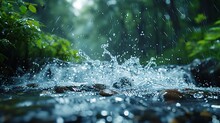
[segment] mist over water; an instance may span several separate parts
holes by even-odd
[[[120,81],[119,79],[123,77],[128,79],[132,84],[132,86],[125,89],[130,89],[139,88],[155,90],[159,89],[176,88],[182,89],[185,88],[196,88],[193,84],[193,80],[190,74],[185,70],[181,67],[177,66],[173,68],[164,66],[158,67],[153,58],[149,60],[147,65],[143,66],[139,63],[139,58],[135,57],[130,58],[121,64],[117,61],[117,57],[112,55],[107,49],[109,44],[104,44],[100,47],[104,49],[102,57],[110,57],[111,61],[107,61],[93,60],[81,50],[78,54],[86,60],[82,63],[78,64],[68,62],[68,63],[57,60],[56,59],[52,62],[45,65],[40,72],[30,77],[30,74],[27,74],[20,78],[24,84],[30,83],[39,83],[39,88],[48,88],[56,86],[64,86],[86,84],[90,85],[95,84],[105,84],[111,88],[114,82]]]

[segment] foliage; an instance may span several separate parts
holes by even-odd
[[[207,17],[203,14],[198,14],[195,19],[194,19],[197,24],[198,22],[198,24],[207,19]]]
[[[76,46],[84,51],[93,58],[99,59],[103,51],[100,44],[109,43],[108,50],[122,61],[132,56],[140,57],[141,63],[146,64],[151,57],[156,57],[159,64],[183,64],[188,63],[195,58],[199,58],[214,57],[219,58],[219,30],[220,20],[211,26],[209,25],[219,19],[220,15],[218,8],[220,7],[220,1],[212,0],[184,0],[180,1],[170,0],[140,0],[136,1],[132,0],[47,0],[23,0],[27,2],[19,0],[0,0],[0,7],[1,11],[0,16],[0,27],[1,31],[0,36],[0,63],[4,66],[11,67],[12,70],[19,66],[24,66],[28,68],[28,63],[36,58],[54,57],[65,60],[78,60],[77,51],[71,49],[72,43]],[[75,1],[80,1],[78,7],[82,6],[80,10],[72,6]],[[63,38],[66,38],[72,41],[71,43]],[[50,32],[56,34],[51,36]],[[107,58],[102,58],[106,60]]]
[[[77,50],[75,50],[71,49],[71,43],[67,40],[63,38],[57,37],[56,35],[46,34],[43,33],[39,36],[41,37],[34,42],[32,42],[33,44],[31,46],[30,56],[39,57],[43,58],[46,57],[58,58],[67,61],[72,61],[76,60],[76,62],[79,58],[79,56],[77,54]]]
[[[189,57],[194,58],[202,58],[213,57],[219,60],[220,60],[220,25],[220,20],[217,20],[212,26],[207,29],[209,30],[201,30],[197,32],[192,33],[192,34],[189,38],[187,43],[186,44],[186,48],[189,54]]]
[[[29,65],[35,58],[42,58],[51,57],[58,58],[64,60],[78,60],[77,51],[72,49],[69,41],[65,39],[50,34],[46,34],[39,29],[42,25],[41,23],[29,17],[30,14],[37,12],[36,5],[31,3],[23,2],[21,0],[17,1],[12,1],[2,0],[0,3],[0,31],[1,29],[0,38],[0,67],[2,74],[8,75],[14,73],[19,66],[25,70],[29,69]]]
[[[109,50],[113,55],[120,56],[122,60],[134,56],[140,57],[142,62],[144,63],[152,57],[158,57],[158,62],[162,62],[165,64],[182,64],[190,62],[194,58],[188,54],[193,51],[188,50],[190,46],[185,46],[187,42],[193,41],[191,45],[193,49],[197,50],[193,44],[198,40],[202,40],[204,35],[210,35],[210,34],[203,34],[210,24],[219,19],[220,15],[218,8],[220,7],[220,2],[215,0],[184,0],[180,1],[170,0],[140,0],[136,1],[132,0],[94,0],[92,5],[84,6],[83,10],[79,16],[77,16],[76,21],[77,28],[75,28],[75,34],[80,41],[78,45],[88,53],[92,53],[96,52],[95,56],[97,56],[98,52],[101,54],[103,50],[99,46],[104,43],[109,43]],[[165,59],[171,59],[169,60],[161,61]],[[193,52],[200,52],[199,50]],[[215,35],[212,34],[211,38]],[[202,50],[208,50],[207,48]]]
[[[39,4],[36,7],[38,11],[37,13],[32,16],[33,17],[41,22],[45,25],[47,25],[41,28],[44,32],[51,33],[52,33],[58,36],[69,40],[73,43],[74,37],[72,33],[74,29],[75,25],[74,24],[75,15],[73,13],[72,8],[72,4],[66,0],[24,0]]]

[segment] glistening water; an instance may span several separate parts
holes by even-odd
[[[219,88],[205,88],[197,87],[192,83],[195,83],[192,76],[186,66],[157,66],[153,58],[148,63],[145,67],[141,65],[138,58],[132,57],[120,65],[117,61],[117,57],[114,56],[106,49],[108,45],[106,44],[101,46],[104,49],[103,56],[107,55],[112,59],[108,61],[93,60],[80,51],[80,55],[85,58],[84,62],[79,64],[61,61],[56,59],[42,67],[40,72],[33,74],[28,73],[23,76],[18,78],[14,78],[18,84],[11,86],[5,86],[0,96],[0,122],[55,122],[59,123],[68,122],[98,122],[102,123],[107,122],[168,122],[176,123],[181,122],[219,122],[220,110]]]
[[[48,64],[38,73],[32,76],[30,81],[30,75],[28,74],[20,78],[22,84],[27,84],[31,82],[39,84],[39,88],[48,88],[56,86],[63,86],[85,84],[89,85],[94,84],[104,84],[110,87],[121,78],[124,77],[128,78],[131,82],[132,86],[125,89],[134,88],[142,88],[146,89],[146,88],[154,90],[160,89],[164,89],[169,88],[167,89],[176,88],[180,89],[187,88],[194,88],[196,87],[192,84],[194,80],[192,79],[190,74],[186,72],[187,71],[178,66],[173,69],[165,67],[161,67],[155,68],[157,67],[153,57],[146,66],[142,66],[139,61],[140,58],[132,57],[121,64],[118,63],[116,57],[111,55],[111,53],[106,49],[107,45],[108,44],[102,45],[103,49],[104,49],[103,56],[106,55],[112,59],[109,61],[105,61],[93,60],[88,56],[82,52],[79,54],[87,60],[80,64],[69,63],[65,63],[56,59],[52,63]]]

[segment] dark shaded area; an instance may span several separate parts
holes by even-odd
[[[215,59],[211,58],[203,60],[202,61],[197,59],[195,59],[190,65],[190,71],[191,71],[193,76],[194,76],[196,83],[199,86],[208,87],[212,86],[210,87],[216,87],[214,86],[220,87],[220,66],[219,62]]]

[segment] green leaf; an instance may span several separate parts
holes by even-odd
[[[40,48],[42,48],[42,39],[41,41],[40,39],[36,41],[36,46]]]
[[[199,43],[198,44],[201,46],[206,46],[209,42],[205,40],[201,40],[197,42]]]
[[[220,20],[219,20],[214,23],[216,25],[220,25]]]
[[[36,13],[37,12],[36,7],[31,4],[28,6],[28,8],[32,13]]]
[[[213,27],[208,30],[213,31],[215,31],[218,32],[216,31],[220,32],[220,27]]]
[[[19,7],[19,9],[23,15],[24,14],[27,12],[27,7],[23,5]]]
[[[207,19],[207,17],[203,14],[199,14],[194,18],[196,19],[194,19],[196,23],[200,23]]]
[[[218,33],[208,33],[206,34],[204,39],[207,40],[216,40],[220,38],[220,34]]]

